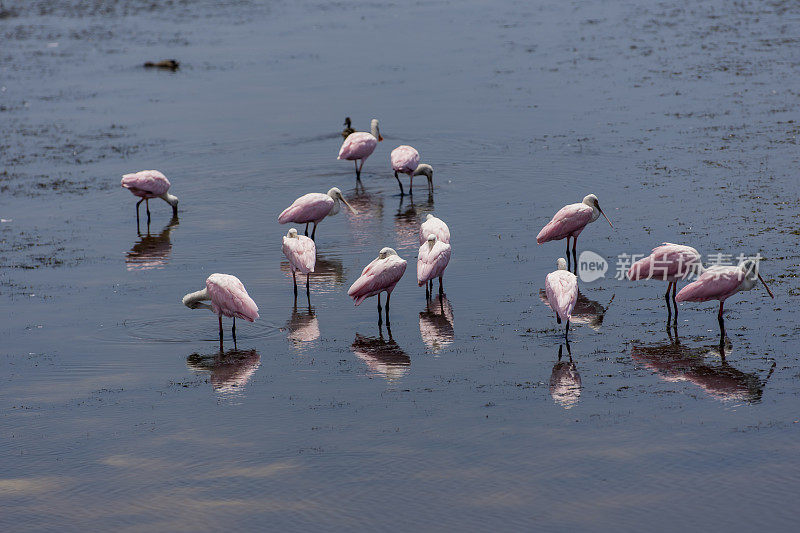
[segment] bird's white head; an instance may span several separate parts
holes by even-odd
[[[177,216],[178,197],[173,195],[168,192],[166,192],[159,196],[161,198],[172,206],[173,210],[173,216]]]
[[[297,229],[293,228],[290,228],[287,234],[288,239],[289,238],[298,238],[298,233]]]
[[[773,294],[761,276],[758,270],[758,263],[751,259],[746,259],[739,264],[739,266],[744,272],[745,278],[739,290],[751,290],[755,285],[757,280],[762,282],[770,297],[774,298]]]
[[[397,255],[396,251],[392,248],[388,247],[385,247],[380,250],[379,255],[379,259],[384,259],[388,257],[393,255],[395,256]]]
[[[593,209],[593,213],[591,221],[595,221],[601,214],[608,222],[613,229],[613,225],[600,207],[598,199],[595,194],[589,194],[583,198],[582,203],[592,208]]]
[[[431,249],[432,249],[436,243],[437,238],[435,234],[429,234],[427,238],[427,244],[430,250]]]
[[[432,166],[428,164],[423,163],[418,165],[413,174],[414,176],[422,175],[426,175],[429,184],[432,184],[433,174],[433,170]]]
[[[330,212],[328,216],[334,215],[338,213],[340,208],[339,201],[341,201],[350,209],[353,214],[358,214],[357,210],[354,209],[346,200],[342,194],[340,189],[336,187],[332,187],[328,192],[328,196],[334,200],[334,205]]]
[[[426,217],[426,221],[436,217],[432,214],[427,214]]]
[[[373,118],[371,121],[371,133],[379,142],[383,140],[383,138],[380,133],[379,127],[379,123],[378,119]]]
[[[567,270],[567,263],[565,259],[560,257],[557,261],[557,270]]]

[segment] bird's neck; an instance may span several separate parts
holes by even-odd
[[[373,123],[372,125],[371,123],[371,135],[378,139],[379,136],[378,129],[377,125]]]
[[[205,300],[211,300],[207,289],[202,290],[187,294],[183,298],[183,304],[187,307],[194,309],[212,309],[212,306],[201,302]]]

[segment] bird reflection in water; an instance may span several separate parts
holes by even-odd
[[[315,313],[309,302],[306,310],[298,311],[296,298],[295,300],[291,315],[287,323],[286,327],[288,331],[287,338],[290,343],[300,352],[307,351],[320,336],[319,322]]]
[[[427,300],[425,310],[419,313],[419,326],[422,339],[425,344],[434,354],[438,354],[444,347],[452,343],[454,339],[454,320],[452,306],[446,296],[438,296],[431,300]]]
[[[351,346],[353,353],[367,364],[368,368],[374,373],[380,374],[390,381],[396,380],[404,376],[410,368],[411,359],[392,338],[391,329],[387,326],[388,341],[384,339],[382,326],[379,324],[379,337],[370,337],[357,334]]]
[[[328,256],[318,253],[317,255],[314,273],[310,277],[310,284],[312,287],[322,285],[327,289],[332,290],[343,285],[345,281],[345,270],[341,261],[338,257],[332,256]],[[281,270],[288,278],[292,278],[292,270],[289,262],[285,260],[280,263]]]
[[[575,325],[587,325],[596,331],[600,329],[605,315],[616,295],[612,295],[611,299],[605,307],[598,302],[589,299],[579,291],[577,301],[570,322]],[[544,304],[550,307],[547,297],[545,289],[540,289],[539,294],[540,298]]]
[[[153,236],[150,232],[150,224],[147,225],[147,232],[143,234],[137,231],[139,239],[126,255],[125,262],[128,271],[139,270],[146,270],[162,268],[167,264],[172,247],[170,239],[170,233],[179,223],[179,219],[175,215],[159,234]]]
[[[582,388],[581,379],[575,364],[572,359],[569,345],[567,342],[568,361],[562,361],[562,352],[563,346],[559,345],[558,357],[557,361],[553,367],[549,384],[549,391],[555,403],[566,409],[570,409],[579,402]]]
[[[260,366],[261,356],[254,350],[242,350],[232,349],[225,352],[221,351],[211,355],[192,354],[187,357],[187,367],[196,372],[205,372],[210,374],[210,381],[214,391],[221,396],[234,396],[239,394]]]
[[[377,195],[369,193],[365,187],[358,181],[356,187],[349,191],[347,196],[350,203],[357,211],[355,214],[350,212],[347,213],[348,222],[351,226],[353,237],[356,243],[363,246],[371,242],[374,237],[375,228],[381,225],[383,218],[384,201],[382,195]]]
[[[725,336],[718,344],[692,348],[681,343],[677,335],[677,325],[673,330],[667,329],[670,342],[662,345],[640,346],[632,345],[631,354],[632,358],[655,372],[664,380],[670,382],[688,381],[698,386],[714,398],[725,401],[744,401],[754,403],[760,401],[767,381],[774,371],[775,364],[774,360],[766,376],[763,380],[758,374],[742,372],[726,363],[726,352],[729,356],[732,346],[730,340]],[[719,362],[712,361],[719,358]]]
[[[413,197],[409,196],[401,196],[397,212],[395,215],[395,231],[399,249],[418,251],[420,245],[419,238],[420,226],[426,214],[434,212],[434,204],[432,191],[429,190],[426,201],[415,203]],[[406,205],[404,209],[404,202]]]

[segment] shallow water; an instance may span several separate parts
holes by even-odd
[[[0,15],[0,304],[1,525],[14,531],[102,528],[128,530],[309,529],[468,529],[536,527],[554,530],[790,529],[796,522],[798,406],[797,223],[797,5],[779,2],[621,3],[418,3],[83,2],[11,2]],[[760,288],[727,301],[725,361],[720,356],[714,303],[681,305],[677,333],[666,328],[662,283],[615,280],[618,253],[644,253],[663,241],[684,242],[708,254],[760,254],[775,300]],[[535,235],[558,208],[596,192],[615,229],[600,220],[582,234],[577,245],[610,261],[605,279],[585,284],[570,343],[572,364],[541,290],[565,243],[536,244]],[[294,300],[276,215],[302,193],[327,190],[338,185],[359,211],[325,220],[317,230],[320,274],[311,278],[311,298]],[[220,352],[214,315],[184,308],[179,299],[215,271],[236,274],[260,307],[260,321],[239,324],[236,351],[228,330]],[[418,222],[431,211],[449,222],[454,253],[445,278],[446,299],[427,304],[413,277]],[[392,297],[390,328],[378,325],[374,298],[354,309],[345,291],[382,246],[392,246],[412,264]],[[153,201],[151,228],[136,228],[133,197],[117,185],[123,172],[156,167],[168,175],[181,202],[177,221],[163,202]],[[385,139],[367,162],[357,190],[351,164],[335,160],[345,114],[362,130],[377,116]],[[412,143],[435,169],[433,195],[420,180],[413,199],[400,197],[387,163],[392,147]],[[177,72],[145,70],[142,62],[175,57],[182,63]]]

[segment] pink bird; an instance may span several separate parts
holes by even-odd
[[[340,209],[339,201],[341,201],[355,214],[359,213],[346,201],[341,192],[336,186],[329,190],[327,194],[319,193],[309,193],[295,200],[289,207],[282,211],[278,217],[278,222],[281,224],[291,223],[306,224],[305,232],[305,236],[308,236],[308,223],[314,223],[311,239],[315,239],[315,233],[318,223],[328,216],[336,215]]]
[[[379,251],[379,256],[365,267],[361,275],[353,284],[348,291],[348,295],[353,298],[357,307],[367,298],[378,294],[379,323],[382,323],[381,315],[380,294],[383,290],[387,293],[386,304],[386,319],[389,323],[389,303],[391,293],[403,275],[406,269],[407,262],[398,256],[395,250],[389,247],[385,247]]]
[[[557,270],[548,274],[545,281],[545,289],[549,305],[556,313],[557,322],[560,324],[562,320],[566,321],[565,339],[567,339],[570,321],[578,296],[577,276],[567,270],[567,264],[565,258],[559,258],[557,262]]]
[[[305,236],[300,236],[295,228],[291,228],[287,234],[283,239],[282,251],[290,263],[294,282],[294,294],[296,299],[297,294],[296,271],[306,275],[306,284],[307,294],[309,291],[309,274],[315,271],[316,257],[316,247],[313,240]]]
[[[630,280],[657,279],[669,282],[665,297],[668,309],[668,323],[671,319],[671,309],[669,301],[669,293],[672,288],[672,298],[675,309],[675,320],[677,321],[678,312],[677,303],[675,302],[677,281],[685,279],[691,275],[699,273],[703,271],[701,256],[697,250],[688,246],[669,243],[661,243],[663,244],[653,249],[651,255],[643,258],[634,263],[626,274]]]
[[[182,300],[184,305],[192,309],[209,309],[219,317],[219,334],[221,343],[223,334],[222,323],[222,316],[233,317],[232,335],[235,343],[236,339],[236,330],[235,321],[236,317],[252,322],[259,317],[257,305],[250,297],[240,280],[235,276],[224,274],[214,273],[207,278],[205,289],[185,295]],[[211,305],[202,302],[211,300]]]
[[[425,222],[421,223],[419,234],[419,244],[421,245],[426,242],[430,234],[434,234],[438,241],[449,244],[450,242],[450,230],[446,223],[432,214],[427,214]]]
[[[451,256],[451,248],[450,244],[438,241],[436,235],[432,233],[428,237],[426,242],[420,246],[418,254],[417,271],[418,286],[426,285],[426,298],[430,298],[432,292],[433,280],[439,278],[439,296],[443,295],[442,279],[444,271],[448,264]]]
[[[409,175],[410,179],[409,193],[413,195],[413,176],[426,175],[429,185],[429,190],[432,186],[433,168],[427,164],[419,164],[420,156],[416,149],[407,145],[400,145],[391,152],[390,159],[392,168],[396,179],[400,187],[402,197],[404,194],[402,183],[399,178],[398,173],[403,173]]]
[[[366,159],[372,154],[376,147],[378,142],[384,140],[379,131],[379,123],[377,119],[372,119],[371,124],[371,132],[355,132],[350,134],[344,141],[340,149],[337,159],[342,160],[354,160],[357,178],[360,181],[360,174]],[[361,160],[361,166],[358,165],[358,160]]]
[[[600,207],[596,195],[590,194],[585,197],[581,203],[570,204],[559,210],[548,224],[544,226],[537,236],[537,243],[541,244],[549,241],[567,239],[567,258],[569,258],[569,238],[573,237],[572,255],[577,270],[576,243],[577,237],[589,223],[594,222],[602,214],[613,228],[612,224]]]
[[[141,198],[136,204],[137,218],[137,227],[139,222],[139,206],[144,200],[146,204],[147,220],[148,226],[150,222],[149,199],[154,198],[161,198],[172,206],[173,210],[173,217],[177,216],[178,197],[167,193],[171,185],[169,181],[164,174],[156,170],[144,170],[139,172],[123,175],[121,182],[121,186],[128,189],[134,195]]]
[[[723,305],[725,300],[740,291],[750,291],[756,284],[756,280],[761,281],[770,296],[774,298],[773,294],[758,272],[758,265],[753,259],[748,259],[735,266],[713,266],[704,271],[697,280],[684,287],[676,296],[676,301],[681,302],[685,301],[700,302],[715,300],[719,301],[718,321],[720,326],[721,338],[724,337]]]

